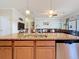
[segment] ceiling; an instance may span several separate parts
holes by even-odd
[[[52,0],[52,8],[57,10],[58,12],[62,14],[62,15],[59,16],[67,15],[73,12],[74,12],[79,9],[78,5],[79,7],[79,0]],[[46,16],[40,13],[42,13],[46,12],[45,11],[50,9],[50,0],[28,0],[29,2],[29,8],[31,11],[33,16],[35,17],[39,17]],[[0,0],[0,8],[14,8],[21,12],[22,14],[26,15],[25,12],[27,8],[27,0]]]

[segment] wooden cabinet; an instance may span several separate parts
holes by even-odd
[[[55,59],[55,41],[35,41],[37,42],[31,41],[15,41],[14,44],[15,45],[14,52],[14,59],[35,59],[33,58],[40,59]],[[35,44],[35,45],[34,46],[34,44]]]
[[[36,50],[36,59],[55,59],[55,51],[54,47],[37,47]]]
[[[0,59],[12,59],[12,48],[10,47],[11,45],[11,41],[0,41]]]
[[[37,41],[36,46],[37,46],[36,49],[36,59],[55,59],[55,42],[53,41]]]
[[[0,47],[0,59],[12,59],[12,51],[11,47]]]
[[[33,59],[34,54],[33,50],[34,52],[33,46],[34,48],[33,43],[33,41],[15,41],[14,44],[15,48],[14,46],[14,59]]]
[[[0,59],[55,59],[55,41],[0,41]]]
[[[34,56],[33,51],[33,47],[15,47],[14,54],[14,59],[33,59],[33,54]]]

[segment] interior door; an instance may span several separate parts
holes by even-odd
[[[5,16],[0,16],[0,36],[3,35],[11,34],[9,33],[11,32],[10,28],[11,24],[10,26],[10,21],[9,17]]]

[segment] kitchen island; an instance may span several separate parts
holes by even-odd
[[[56,59],[56,41],[59,40],[78,40],[79,38],[78,36],[74,36],[69,34],[59,33],[33,33],[29,34],[23,33],[18,33],[20,34],[15,34],[4,36],[0,36],[0,58],[3,59]]]

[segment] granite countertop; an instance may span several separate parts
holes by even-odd
[[[29,33],[31,34],[23,33],[18,33],[20,34],[16,33],[18,34],[13,34],[4,36],[0,36],[0,40],[78,40],[79,38],[79,36],[69,35],[71,34],[59,33]]]

